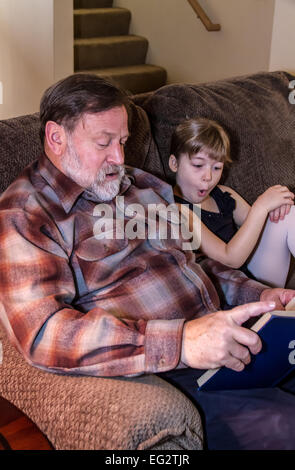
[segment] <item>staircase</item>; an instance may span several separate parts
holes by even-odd
[[[129,35],[129,28],[131,17],[130,11],[124,8],[116,8],[112,6],[114,0],[74,0],[74,72],[90,72],[105,77],[109,77],[121,87],[134,94],[151,91],[165,85],[167,74],[165,68],[145,63],[148,46],[147,39],[134,35]]]

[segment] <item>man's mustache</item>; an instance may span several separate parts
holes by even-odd
[[[104,167],[100,169],[97,175],[97,182],[99,183],[103,183],[107,175],[116,174],[118,174],[121,178],[123,177],[125,173],[125,169],[123,165],[119,165],[109,164]]]

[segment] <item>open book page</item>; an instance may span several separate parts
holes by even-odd
[[[295,312],[295,298],[294,296],[292,300],[291,298],[291,301],[286,305],[285,310],[287,311],[294,310]]]

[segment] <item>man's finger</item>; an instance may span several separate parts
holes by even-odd
[[[234,328],[233,333],[233,339],[240,345],[244,345],[242,346],[245,350],[245,345],[250,350],[252,354],[256,354],[261,351],[262,346],[262,342],[257,333],[249,329],[242,327],[238,326]],[[234,352],[234,350],[231,346],[231,351],[234,356],[237,357],[242,360],[244,356],[237,356]],[[243,354],[245,354],[245,351],[243,351]]]
[[[229,355],[227,359],[224,364],[224,366],[237,372],[239,372],[243,370],[245,366],[245,365],[243,362],[236,358],[230,355]]]
[[[237,342],[235,342],[231,345],[230,350],[230,354],[235,358],[242,362],[242,363],[246,365],[250,363],[251,361],[251,356],[248,348],[244,346],[243,346]]]
[[[289,289],[285,289],[282,295],[283,295],[283,308],[284,310],[286,305],[290,304],[288,307],[289,311],[291,308],[291,304],[292,306],[292,310],[294,306],[295,308],[295,300],[291,300],[295,298],[294,291],[294,290]]]
[[[261,301],[259,302],[249,303],[234,308],[230,311],[226,312],[232,319],[237,325],[241,325],[249,319],[249,318],[263,314],[274,309],[276,305],[274,301]]]

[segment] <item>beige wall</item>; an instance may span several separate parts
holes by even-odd
[[[295,0],[276,0],[275,5],[275,11],[273,29],[270,63],[270,70],[286,70],[295,74]]]
[[[220,23],[222,28],[221,32],[207,32],[191,7],[187,0],[114,0],[114,5],[123,6],[131,10],[132,16],[131,32],[148,37],[149,43],[148,62],[164,66],[168,72],[168,81],[173,82],[191,82],[211,80],[242,74],[252,73],[262,70],[268,70],[269,64],[275,0],[199,0],[201,4],[214,23]]]
[[[72,72],[73,68],[72,20],[73,16],[72,9],[72,0],[1,0],[0,5],[0,78],[3,88],[3,104],[0,104],[0,118],[7,118],[38,111],[40,98],[44,90],[57,79]],[[53,21],[59,17],[60,21]],[[64,18],[61,22],[61,13]]]
[[[73,0],[54,0],[54,75],[53,80],[57,81],[62,78],[73,73],[74,69],[74,63],[73,34],[74,36],[73,27]]]
[[[200,82],[260,71],[285,69],[295,73],[294,54],[295,30],[294,26],[295,10],[295,0],[199,0],[213,22],[222,24],[221,32],[207,32],[189,4],[187,0],[114,0],[114,6],[122,6],[130,9],[132,13],[131,33],[145,36],[150,41],[147,62],[165,66],[168,72],[168,82]],[[0,83],[0,101],[3,86],[3,104],[0,104],[0,118],[6,118],[37,111],[42,93],[50,84],[73,72],[73,0],[0,0]]]

